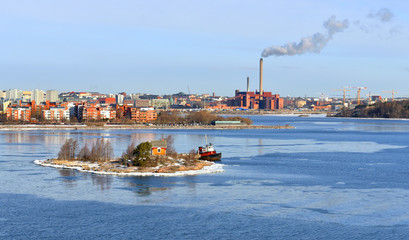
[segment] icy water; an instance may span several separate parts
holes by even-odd
[[[290,124],[297,128],[286,130],[146,130],[80,131],[0,131],[0,239],[250,239],[409,239],[409,121],[394,120],[333,119],[322,117],[251,116],[256,124],[281,125]],[[129,143],[157,139],[170,135],[174,135],[176,148],[180,152],[186,152],[204,143],[204,134],[223,155],[224,173],[177,177],[126,177],[104,176],[67,170],[61,170],[34,165],[33,160],[55,157],[66,138],[74,138],[82,142],[91,142],[100,137],[110,138],[118,157],[124,151]]]

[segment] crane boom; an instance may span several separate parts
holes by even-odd
[[[350,88],[356,88],[357,90],[357,105],[360,105],[360,98],[361,90],[363,89],[367,89],[367,87],[347,87]]]
[[[345,88],[347,87],[343,87],[343,89],[333,89],[333,91],[343,91],[343,105],[345,108],[346,98],[346,91],[351,91],[348,89]]]
[[[382,91],[386,93],[391,93],[392,95],[392,102],[394,102],[394,94],[399,92],[396,91],[395,92],[393,88],[392,91]]]

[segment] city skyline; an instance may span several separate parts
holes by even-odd
[[[340,94],[330,90],[350,86],[367,87],[372,93],[388,97],[387,91],[394,89],[399,92],[396,97],[409,95],[409,87],[405,86],[409,73],[409,65],[406,58],[409,52],[409,3],[394,1],[364,1],[356,2],[334,1],[316,1],[307,3],[303,1],[189,1],[155,2],[155,5],[143,2],[123,1],[119,4],[107,1],[40,1],[24,1],[17,3],[1,3],[0,27],[6,37],[1,40],[3,53],[0,60],[1,89],[54,89],[58,91],[94,91],[108,93],[128,92],[133,93],[169,94],[181,91],[200,94],[205,93],[228,96],[233,95],[235,89],[246,90],[246,77],[250,76],[250,91],[258,90],[258,61],[262,53],[264,57],[264,90],[286,96],[318,96],[324,93],[330,97]],[[268,58],[264,54],[264,49],[276,50]],[[348,23],[335,30],[332,26],[340,27],[337,23]]]

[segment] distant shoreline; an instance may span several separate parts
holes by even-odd
[[[325,112],[309,111],[303,111],[283,110],[276,110],[272,111],[258,110],[251,110],[239,111],[233,110],[221,111],[215,110],[214,113],[221,115],[320,115],[335,114],[335,112],[329,111],[330,112]]]
[[[25,125],[0,125],[0,130],[6,131],[25,130],[107,130],[114,129],[112,130],[123,129],[179,129],[214,129],[218,130],[239,129],[295,129],[295,127],[287,125],[281,126],[282,125],[272,126],[248,125],[226,125],[222,126],[210,125],[151,125],[110,125],[98,126],[76,125],[32,125],[29,124]]]

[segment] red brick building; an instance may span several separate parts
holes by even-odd
[[[98,98],[98,103],[103,104],[109,105],[114,104],[116,104],[116,99],[114,98]]]
[[[157,112],[151,108],[141,108],[129,107],[125,109],[125,116],[130,119],[134,121],[143,123],[155,121],[157,118]]]
[[[235,90],[235,97],[227,101],[227,106],[234,106],[242,108],[251,109],[262,109],[266,110],[283,109],[284,105],[284,99],[280,98],[279,94],[273,94],[270,92],[264,92],[261,96],[259,92],[239,92],[239,90]]]
[[[79,107],[80,110],[78,111],[79,119],[82,120],[97,120],[110,119],[114,119],[116,116],[116,110],[109,106],[102,106],[98,104],[92,103],[94,104],[87,104],[80,106]]]

